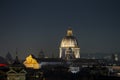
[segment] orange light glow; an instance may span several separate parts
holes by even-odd
[[[40,67],[40,66],[36,59],[33,58],[32,55],[30,55],[26,58],[26,62],[25,60],[23,64],[28,68],[39,69]]]

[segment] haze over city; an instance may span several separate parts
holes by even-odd
[[[58,55],[59,53],[59,46],[62,39],[66,34],[66,30],[70,27],[72,28],[74,36],[77,38],[80,48],[80,52],[82,56],[85,53],[109,53],[107,54],[114,53],[120,53],[120,19],[119,0],[74,0],[76,1],[70,0],[63,1],[59,0],[60,1],[52,0],[47,0],[43,1],[39,0],[30,0],[26,1],[22,0],[14,0],[8,1],[0,1],[0,56],[5,56],[9,51],[15,57],[16,47],[18,51],[18,55],[21,56],[19,57],[26,56],[30,53],[37,55],[37,53],[42,49],[47,56],[51,56],[53,54]]]

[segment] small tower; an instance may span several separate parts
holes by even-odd
[[[12,64],[13,63],[13,59],[11,54],[10,53],[9,51],[6,55],[6,59],[8,63],[8,64]]]
[[[116,54],[112,54],[112,60],[114,61],[118,61],[118,55]]]
[[[45,57],[44,54],[43,50],[41,50],[38,55],[39,60],[40,58],[44,58]]]

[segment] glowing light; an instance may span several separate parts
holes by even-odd
[[[26,58],[26,62],[25,60],[23,64],[28,68],[39,69],[40,69],[40,66],[36,59],[33,58],[32,55],[30,55]]]
[[[73,36],[73,34],[72,29],[68,29],[67,32],[67,36]]]
[[[60,46],[60,51],[59,56],[60,58],[64,58],[67,54],[66,52],[68,48],[72,48],[72,52],[73,50],[72,54],[76,57],[74,58],[80,58],[80,48],[79,48],[77,40],[73,35],[72,29],[68,29],[67,31],[67,35],[62,39]]]
[[[61,47],[76,47],[77,45],[77,43],[75,39],[71,40],[73,39],[63,39],[61,43]]]
[[[1,68],[3,66],[8,66],[5,64],[0,64]]]

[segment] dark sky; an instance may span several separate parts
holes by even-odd
[[[62,39],[66,34],[66,30],[71,26],[72,29],[74,34],[78,40],[79,45],[81,49],[81,54],[88,53],[109,53],[120,52],[120,4],[119,0],[53,0],[22,0],[11,0],[5,1],[7,0],[1,0],[0,3],[0,56],[4,56],[6,55],[8,51],[14,56],[16,51],[16,47],[18,50],[18,54],[20,57],[24,57],[30,53],[37,55],[38,52],[42,49],[43,49],[45,54],[49,56],[53,53],[57,55],[58,53],[59,55],[59,46]]]

